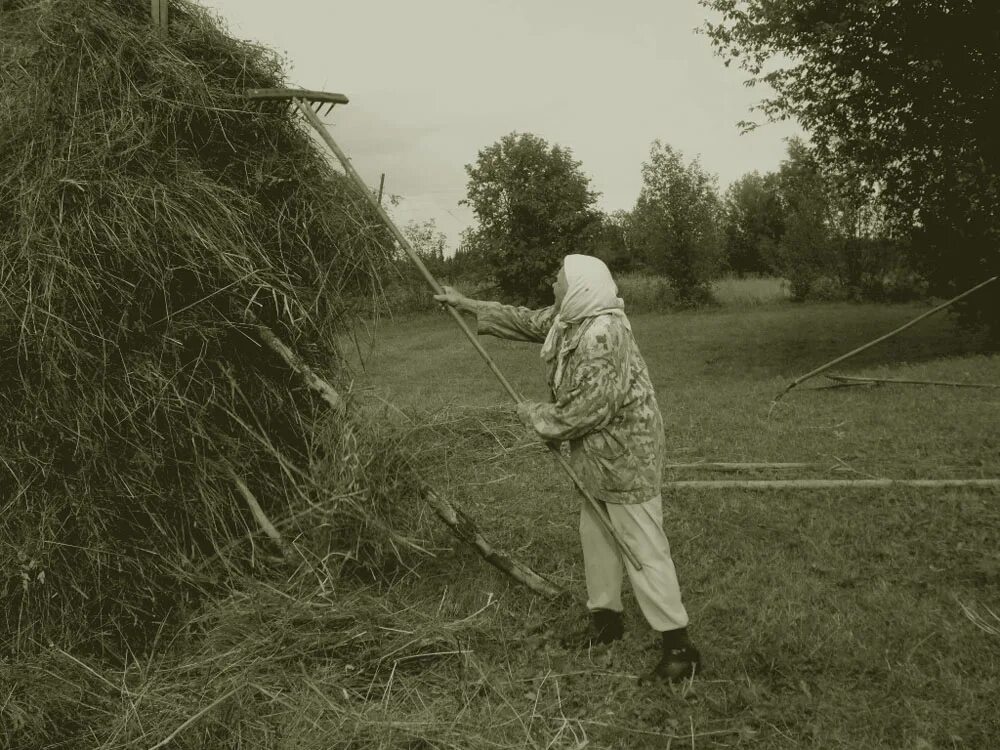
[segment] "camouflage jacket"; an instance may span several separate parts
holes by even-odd
[[[596,499],[609,503],[630,504],[647,501],[660,494],[664,441],[663,421],[645,363],[625,321],[617,315],[600,315],[571,328],[562,336],[561,351],[565,359],[559,387],[553,387],[557,357],[550,362],[547,375],[553,402],[529,405],[530,420],[541,439],[570,442],[570,463]],[[514,340],[544,342],[556,314],[553,307],[537,310],[482,302],[477,314],[478,333]]]

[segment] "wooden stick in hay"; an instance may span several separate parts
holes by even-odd
[[[536,592],[551,597],[556,597],[564,594],[563,590],[551,583],[527,566],[494,549],[483,536],[472,518],[424,482],[418,479],[421,497],[456,537],[474,547],[485,560],[509,576]],[[296,373],[309,388],[321,398],[339,415],[346,411],[346,402],[328,382],[319,376],[289,347],[270,329],[270,328],[250,319],[263,343],[283,360],[288,367]]]
[[[869,385],[890,384],[901,384],[924,385],[966,388],[1000,389],[1000,384],[965,383],[959,382],[918,380],[887,378],[874,378],[833,374],[825,374],[826,378],[847,384]]]
[[[814,369],[807,373],[795,379],[773,398],[772,407],[786,394],[801,383],[824,372],[830,368],[892,337],[909,328],[924,319],[950,306],[960,300],[997,280],[1000,276],[994,276],[969,289],[955,297],[920,315],[901,326]]]
[[[759,480],[697,480],[664,482],[665,489],[815,489],[840,488],[877,488],[900,487],[935,488],[961,487],[970,488],[1000,488],[1000,478],[986,478],[984,479],[925,479],[905,480],[883,479],[845,480],[835,479]]]
[[[264,532],[281,550],[282,554],[286,554],[286,547],[283,537],[265,513],[256,498],[243,480],[239,477],[231,466],[227,466],[227,470],[239,493],[243,497],[256,521]]]

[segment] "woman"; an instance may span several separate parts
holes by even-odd
[[[701,660],[687,633],[688,620],[663,527],[660,489],[664,438],[663,423],[648,371],[635,342],[617,288],[604,262],[586,255],[568,255],[554,281],[555,305],[537,311],[471,299],[448,287],[434,299],[476,316],[479,333],[515,340],[541,342],[553,402],[518,404],[518,415],[542,440],[570,442],[570,462],[591,494],[606,507],[610,523],[639,559],[643,570],[625,566],[639,606],[652,628],[661,633],[662,655],[649,677],[673,682],[695,675]],[[586,647],[620,640],[623,634],[621,593],[623,561],[615,541],[600,524],[591,505],[582,503],[580,525],[590,616],[589,626],[576,645]]]

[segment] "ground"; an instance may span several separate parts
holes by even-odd
[[[983,631],[966,615],[1000,611],[1000,491],[896,488],[807,491],[665,490],[665,523],[692,623],[691,633],[706,657],[705,671],[693,684],[674,689],[642,687],[636,678],[654,662],[653,640],[631,598],[626,596],[626,641],[586,655],[560,650],[556,637],[583,618],[579,601],[544,599],[513,583],[441,532],[433,558],[419,564],[399,582],[414,606],[459,623],[450,668],[430,663],[423,680],[399,689],[373,674],[383,698],[364,710],[372,727],[382,718],[379,742],[401,746],[536,747],[987,748],[1000,740],[1000,634]],[[659,395],[667,427],[668,464],[704,461],[809,462],[795,477],[854,478],[1000,477],[1000,391],[913,386],[812,390],[829,382],[818,378],[793,391],[769,414],[770,399],[791,379],[929,309],[919,305],[799,305],[785,302],[687,313],[634,315],[633,327]],[[403,424],[433,415],[438,427],[424,467],[427,480],[462,503],[491,541],[580,598],[583,584],[576,530],[578,499],[544,450],[523,438],[502,390],[445,314],[383,321],[358,337],[363,362],[355,388]],[[936,316],[838,368],[852,374],[1000,383],[1000,356],[984,354],[984,340],[960,331],[947,316]],[[526,398],[546,397],[537,346],[483,339],[486,348]],[[664,479],[734,478],[697,469],[672,469]],[[772,470],[738,478],[784,478]]]

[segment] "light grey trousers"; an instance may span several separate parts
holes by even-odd
[[[688,624],[688,615],[682,603],[679,585],[662,522],[662,500],[659,496],[638,505],[605,504],[613,527],[620,538],[626,542],[643,567],[639,572],[628,562],[624,561],[615,541],[599,522],[590,504],[582,503],[580,526],[588,599],[587,605],[590,610],[603,609],[622,611],[621,594],[624,565],[641,611],[654,631],[676,630]]]

